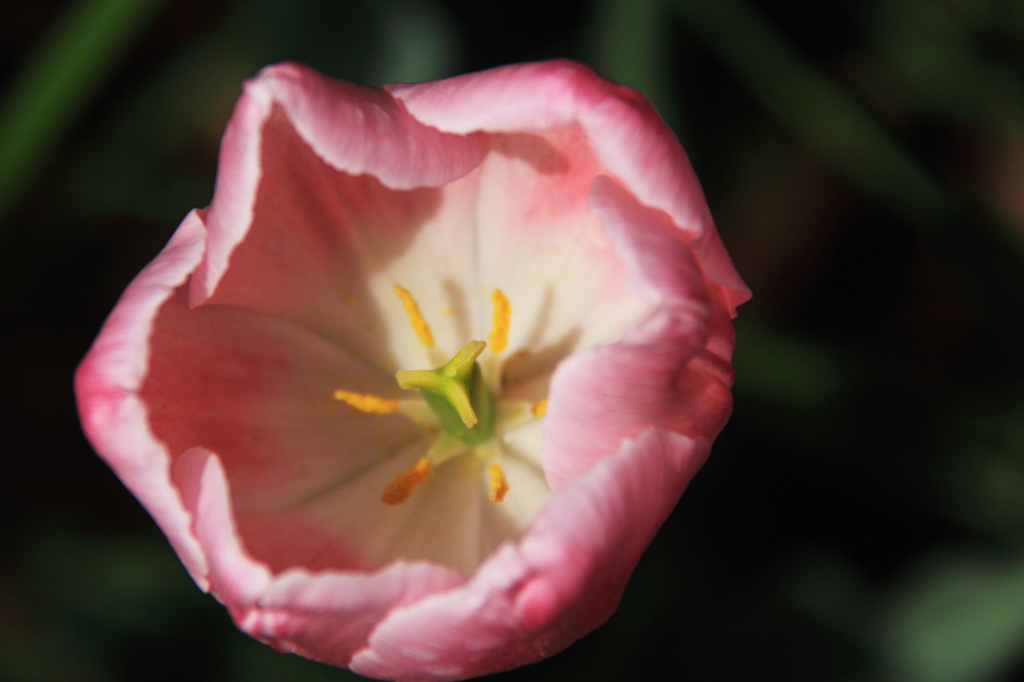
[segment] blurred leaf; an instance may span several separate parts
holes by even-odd
[[[954,412],[954,430],[948,439],[954,444],[950,465],[942,474],[942,485],[948,499],[948,510],[957,520],[988,533],[1001,534],[1011,542],[1020,543],[1024,529],[1024,404],[980,404],[975,400]]]
[[[602,75],[632,87],[643,93],[656,107],[664,120],[680,134],[681,124],[677,101],[668,66],[672,61],[668,51],[669,43],[667,15],[659,0],[605,0],[598,3],[592,35],[594,65]]]
[[[997,32],[1009,31],[1008,44],[1019,43],[1023,30],[1013,26],[1008,15],[1014,3],[1000,6],[998,12],[993,3],[970,0],[939,2],[921,0],[877,1],[869,7],[867,26],[871,31],[876,50],[870,54],[877,59],[867,77],[889,83],[885,98],[898,102],[908,102],[921,109],[930,108],[947,113],[971,124],[983,133],[1014,120],[1018,128],[1024,121],[1024,87],[1021,78],[1019,61],[994,38]]]
[[[981,682],[996,679],[1024,652],[1024,561],[1002,563],[973,561],[957,556],[932,561],[911,585],[888,615],[882,631],[882,644],[900,679],[909,682]]]
[[[850,370],[833,351],[815,344],[809,340],[776,332],[747,317],[740,317],[736,321],[738,340],[734,361],[739,381],[738,390],[766,398],[798,410],[811,409],[829,404],[852,387],[853,381]]]
[[[253,77],[265,64],[284,59],[301,60],[330,74],[378,86],[386,81],[413,81],[450,75],[457,65],[460,47],[450,20],[435,3],[421,0],[334,3],[323,0],[300,0],[284,5],[264,0],[239,0],[220,26],[195,43],[184,47],[129,100],[117,108],[81,147],[83,153],[69,165],[69,194],[76,200],[63,209],[80,216],[84,209],[104,216],[125,214],[168,226],[175,224],[193,207],[207,205],[212,194],[218,142],[244,80]],[[64,222],[70,225],[80,224],[69,215]]]
[[[982,63],[971,42],[968,27],[945,7],[937,3],[912,1],[886,1],[875,4],[872,20],[868,22],[883,58],[875,69],[887,71],[887,78],[897,78],[888,97],[898,100],[912,98],[923,104],[944,110],[967,119],[977,119],[984,124],[991,114],[999,93],[995,90],[991,70]]]
[[[214,36],[181,52],[165,69],[153,75],[131,100],[119,107],[81,145],[81,154],[68,165],[68,195],[74,199],[69,208],[79,213],[96,212],[103,216],[123,214],[140,217],[159,225],[173,226],[193,207],[206,205],[212,195],[218,142],[244,79],[254,75],[263,62],[250,50],[230,43],[233,33]]]
[[[450,18],[433,2],[417,1],[405,1],[384,7],[382,46],[375,76],[368,84],[379,86],[389,82],[421,82],[455,75],[461,60],[461,46]]]
[[[50,33],[22,69],[0,107],[0,221],[57,145],[64,131],[87,103],[103,79],[158,4],[159,0],[78,0],[52,29]]]
[[[341,669],[317,662],[292,654],[280,654],[270,647],[246,636],[240,634],[232,639],[227,662],[230,673],[228,679],[232,682],[356,682],[366,679],[346,669]]]
[[[107,541],[88,536],[63,532],[43,534],[30,550],[30,571],[38,587],[61,612],[87,623],[91,627],[139,634],[139,630],[157,632],[172,626],[175,618],[181,616],[183,609],[205,600],[167,545],[152,537]]]
[[[762,18],[744,0],[668,0],[687,26],[702,38],[723,63],[787,130],[863,190],[906,219],[925,227],[945,217],[950,208],[947,198],[920,166],[848,92],[821,74],[807,62]]]
[[[784,577],[783,590],[792,604],[834,630],[857,634],[864,626],[871,603],[870,593],[862,578],[848,561],[837,555],[819,551],[796,560]]]
[[[210,614],[223,615],[223,610],[197,589],[166,542],[156,535],[109,538],[85,534],[70,529],[38,529],[24,548],[14,548],[11,559],[20,569],[13,582],[0,586],[0,680],[23,682],[66,680],[81,682],[137,678],[129,672],[137,660],[144,669],[153,653],[146,648],[153,642],[184,641],[195,649],[197,642],[210,641],[210,634],[194,627]],[[174,659],[184,668],[203,655],[194,651],[174,651]],[[149,676],[145,679],[176,679],[172,676]]]

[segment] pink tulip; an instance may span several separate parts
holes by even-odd
[[[420,85],[391,85],[384,91],[333,80],[296,64],[274,65],[246,84],[222,141],[219,174],[211,207],[190,212],[162,252],[129,285],[79,369],[75,383],[83,427],[99,453],[150,512],[199,586],[227,605],[239,628],[280,650],[391,680],[452,680],[508,669],[550,656],[602,623],[613,612],[635,563],[707,455],[730,412],[734,308],[750,296],[720,242],[697,181],[680,144],[639,93],[564,61],[516,65]],[[463,349],[447,374],[396,371],[440,367]]]

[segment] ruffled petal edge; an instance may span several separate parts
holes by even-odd
[[[582,126],[599,161],[645,205],[665,210],[680,229],[693,233],[698,253],[707,266],[710,280],[725,288],[730,312],[750,298],[750,292],[734,268],[717,233],[699,182],[680,143],[652,106],[638,91],[602,78],[587,65],[565,60],[512,65],[423,84],[394,84],[385,86],[419,121],[443,131],[462,134],[477,132],[544,132],[578,123]]]
[[[205,245],[206,230],[199,213],[191,211],[160,254],[135,278],[122,295],[75,374],[75,390],[81,423],[89,441],[161,527],[192,577],[204,591],[208,589],[206,558],[190,529],[192,519],[171,480],[169,454],[149,428],[146,408],[138,394],[149,366],[149,339],[158,310],[187,278],[202,259]]]
[[[465,175],[478,165],[490,148],[489,137],[482,133],[466,135],[445,133],[416,121],[397,100],[381,90],[332,79],[294,62],[269,66],[245,84],[222,139],[214,198],[205,217],[210,236],[204,261],[192,281],[191,305],[200,305],[215,291],[235,247],[245,238],[253,219],[253,212],[261,179],[261,142],[263,126],[276,108],[280,108],[302,138],[321,159],[336,169],[353,175],[370,174],[392,189],[409,189],[417,187],[438,187]]]
[[[370,635],[368,647],[356,653],[349,667],[365,676],[408,682],[463,679],[520,666],[554,654],[605,621],[615,609],[634,566],[706,457],[711,443],[651,428],[557,491],[518,544],[508,543],[492,555],[466,585],[424,598],[408,607],[394,609]]]

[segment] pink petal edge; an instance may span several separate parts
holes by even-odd
[[[690,234],[676,229],[669,215],[661,210],[644,206],[619,183],[603,175],[592,183],[589,200],[591,210],[600,216],[617,254],[625,263],[633,288],[653,304],[651,313],[614,343],[572,355],[561,362],[552,377],[541,457],[548,482],[553,491],[585,472],[627,438],[635,437],[653,423],[695,437],[713,438],[724,423],[731,407],[728,389],[731,384],[731,374],[708,378],[705,374],[686,374],[689,363],[706,351],[711,327],[711,301],[703,270],[693,252]],[[712,398],[704,408],[715,412],[701,428],[680,431],[669,416],[686,410],[690,399],[703,394]],[[732,352],[731,338],[719,343],[727,354]],[[705,390],[708,382],[721,386],[718,392]]]
[[[337,666],[348,666],[353,652],[365,646],[372,628],[389,612],[437,592],[453,588],[466,581],[457,570],[427,562],[396,561],[376,572],[358,572],[329,570],[314,572],[295,567],[273,576],[267,567],[250,556],[243,545],[235,524],[229,487],[224,469],[217,455],[200,448],[193,448],[180,457],[175,467],[176,477],[192,506],[195,533],[209,562],[211,589],[227,606],[240,629],[281,651],[294,653]]]
[[[419,120],[442,131],[465,134],[476,132],[547,131],[577,123],[583,127],[599,161],[645,205],[666,210],[678,227],[696,235],[698,252],[709,267],[709,279],[727,289],[726,299],[732,310],[750,298],[750,292],[733,267],[717,233],[700,185],[681,145],[650,103],[634,89],[601,78],[589,67],[576,62],[561,60],[512,65],[423,84],[395,84],[384,86]]]
[[[243,240],[250,226],[260,178],[260,152],[262,127],[277,106],[281,108],[298,133],[328,165],[352,175],[371,174],[393,190],[443,185],[465,175],[478,165],[491,147],[487,134],[451,135],[426,126],[412,117],[398,101],[378,89],[335,80],[299,64],[285,63],[266,67],[254,79],[247,81],[223,136],[214,198],[205,217],[210,236],[204,263],[193,278],[191,292],[192,305],[199,305],[211,295],[227,267],[232,250]]]
[[[90,442],[161,527],[194,580],[205,592],[208,588],[206,559],[190,529],[192,520],[170,478],[170,458],[164,446],[156,440],[148,425],[147,409],[138,395],[149,365],[149,339],[157,312],[201,261],[205,244],[206,230],[197,211],[192,211],[186,217],[164,249],[129,285],[105,323],[97,339],[76,371],[75,387],[81,422]]]
[[[618,451],[556,492],[518,544],[506,544],[489,558],[466,585],[424,598],[408,607],[396,609],[371,633],[368,646],[354,655],[350,669],[362,675],[405,682],[461,679],[524,665],[556,653],[606,620],[614,610],[637,560],[707,456],[711,443],[652,428],[621,446]]]

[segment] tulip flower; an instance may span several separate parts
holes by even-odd
[[[270,66],[246,84],[224,135],[213,203],[188,215],[164,249],[127,288],[76,374],[76,389],[83,428],[95,448],[157,521],[195,581],[226,605],[239,628],[273,647],[386,680],[455,680],[519,666],[556,653],[610,617],[635,564],[701,464],[730,413],[734,308],[750,296],[722,246],[686,154],[646,99],[577,63],[558,61],[510,66],[430,83],[375,89],[333,80],[294,63]]]

